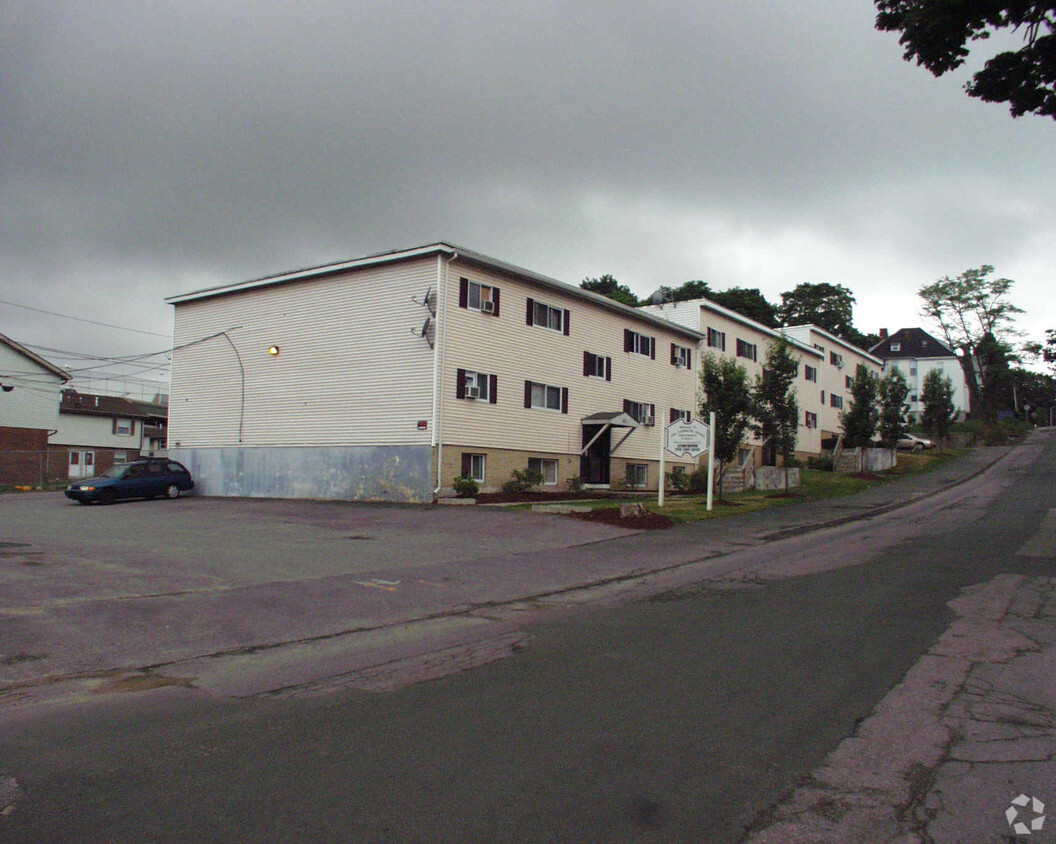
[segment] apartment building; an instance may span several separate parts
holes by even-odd
[[[670,321],[697,329],[702,336],[699,354],[713,354],[733,358],[746,369],[753,380],[762,374],[765,356],[770,344],[782,338],[782,330],[775,330],[706,299],[700,299],[650,306],[640,309]],[[824,362],[824,352],[792,336],[787,336],[792,352],[799,362],[799,371],[795,388],[799,412],[796,453],[802,457],[817,455],[821,449],[821,430],[819,426],[822,415],[821,404],[816,387],[818,376]],[[749,438],[744,448],[754,450],[757,464],[761,445],[757,439]],[[742,453],[742,462],[748,456]]]
[[[450,493],[455,476],[473,476],[485,491],[498,490],[515,469],[535,468],[552,489],[574,484],[656,489],[663,426],[695,412],[700,331],[453,244],[439,242],[169,297],[175,311],[168,436],[169,454],[189,466],[203,494],[373,500],[427,501]],[[668,471],[694,471],[694,464],[668,460]]]
[[[925,377],[931,370],[938,370],[950,379],[954,389],[953,402],[960,415],[970,411],[969,395],[962,367],[956,354],[942,342],[920,328],[903,328],[889,335],[886,329],[880,329],[881,341],[870,349],[870,353],[883,361],[884,372],[898,368],[905,377],[909,386],[908,401],[911,415],[919,420],[923,410],[922,394]]]
[[[839,414],[849,409],[852,398],[851,387],[858,365],[862,364],[875,375],[879,376],[884,368],[882,360],[844,340],[814,325],[800,325],[780,329],[785,336],[803,346],[808,346],[820,353],[821,358],[807,380],[812,383],[817,396],[817,424],[823,446],[836,439],[842,431]],[[804,406],[809,406],[809,390],[804,390]]]

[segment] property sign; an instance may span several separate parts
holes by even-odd
[[[680,419],[668,425],[665,431],[666,441],[666,449],[680,458],[688,460],[693,460],[709,450],[711,446],[712,435],[711,428],[699,420],[690,420]]]

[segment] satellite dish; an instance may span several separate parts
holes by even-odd
[[[673,291],[669,288],[661,286],[650,297],[653,304],[661,308],[666,304],[673,302]]]

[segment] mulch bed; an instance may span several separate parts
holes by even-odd
[[[582,491],[577,493],[571,492],[553,492],[532,491],[523,493],[517,492],[509,493],[505,492],[481,493],[473,497],[481,504],[504,503],[556,503],[565,501],[588,500],[595,500],[609,498],[617,498],[621,496],[612,496],[598,491],[588,492]]]
[[[640,530],[662,529],[674,526],[676,522],[667,516],[651,513],[646,516],[628,517],[621,517],[619,507],[595,509],[588,513],[571,514],[573,518],[594,522],[600,522],[629,529]]]

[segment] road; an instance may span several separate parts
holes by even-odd
[[[178,687],[60,707],[28,709],[0,718],[0,783],[18,791],[0,822],[0,841],[739,841],[750,824],[821,763],[943,634],[954,616],[947,604],[966,588],[1009,572],[1052,577],[1056,550],[1043,525],[1056,503],[1056,444],[1050,434],[1014,451],[977,482],[872,519],[745,549],[725,557],[722,574],[666,592],[653,587],[609,604],[555,600],[522,617],[528,636],[515,655],[456,675],[378,693],[354,689],[229,700]]]

